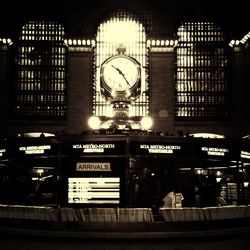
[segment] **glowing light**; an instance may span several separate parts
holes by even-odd
[[[42,169],[34,169],[34,170],[37,174],[41,174],[40,175],[44,173],[44,170]]]
[[[88,121],[88,125],[93,129],[99,129],[101,124],[101,122],[99,118],[95,116],[91,116],[93,117],[90,117]]]
[[[153,124],[153,121],[151,117],[143,117],[141,121],[141,125],[142,129],[143,129],[147,130],[151,128]]]
[[[109,117],[114,117],[114,112],[112,107],[110,105],[108,108],[107,106],[106,112],[106,116]]]
[[[249,182],[245,181],[244,183],[244,187],[247,188],[249,186]]]
[[[216,177],[217,184],[218,183],[220,182],[222,178],[220,177]]]
[[[216,170],[216,176],[221,176],[222,174],[222,172],[218,170],[217,172]]]
[[[42,136],[47,137],[51,137],[55,136],[55,134],[42,132],[27,132],[29,133],[24,133],[23,136],[26,137],[36,137],[34,138],[40,137],[44,137]]]
[[[130,28],[137,24],[136,23],[135,21],[130,21],[130,23],[129,23],[126,21],[121,21],[117,22],[110,22],[109,24],[109,28],[106,33],[105,36],[106,36],[105,39],[106,41],[115,42],[120,42],[127,43],[132,41],[136,41],[137,37],[137,33],[135,29],[132,29]],[[115,36],[113,35],[116,34]]]
[[[190,136],[201,138],[226,138],[224,137],[226,136],[212,133],[192,133],[194,134],[190,134]]]

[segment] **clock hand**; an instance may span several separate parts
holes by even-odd
[[[120,74],[122,75],[128,85],[130,86],[130,84],[126,78],[123,72],[118,68],[113,65],[111,65],[112,67],[116,69],[119,73]]]

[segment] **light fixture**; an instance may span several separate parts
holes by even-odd
[[[56,135],[52,133],[42,132],[27,132],[22,135],[25,137],[30,137],[34,138],[43,137],[52,137]],[[18,136],[20,136],[19,133]]]
[[[143,117],[141,121],[141,128],[145,130],[147,130],[151,128],[153,124],[153,121],[151,117]]]
[[[101,124],[101,122],[99,118],[100,117],[92,116],[91,116],[88,121],[88,125],[89,125],[91,129],[99,129]]]
[[[211,133],[195,133],[191,134],[188,135],[199,138],[225,138],[225,136],[223,135]]]
[[[217,184],[218,183],[220,182],[222,178],[220,177],[216,177]]]

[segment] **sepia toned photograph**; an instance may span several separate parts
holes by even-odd
[[[223,0],[205,0],[175,1],[145,0],[37,1],[26,0],[15,2],[5,1],[0,4],[0,240],[1,250],[79,249],[94,250],[101,249],[128,250],[244,250],[249,248],[250,242],[250,75],[250,22],[247,2],[242,0],[233,3]]]

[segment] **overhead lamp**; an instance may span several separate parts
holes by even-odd
[[[147,130],[151,128],[153,124],[153,119],[150,117],[143,117],[141,121],[141,127],[142,129]]]
[[[94,129],[99,129],[101,124],[101,119],[100,121],[99,117],[93,116],[91,116],[88,121],[88,126],[89,124],[90,128],[96,130]]]

